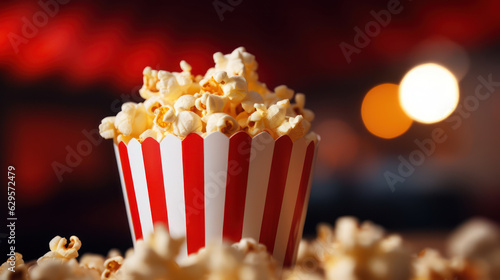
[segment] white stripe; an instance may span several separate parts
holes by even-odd
[[[220,132],[213,132],[204,139],[204,182],[205,186],[204,190],[205,204],[205,241],[207,245],[213,243],[218,244],[222,243],[224,213],[228,160],[229,138]]]
[[[283,198],[274,247],[273,255],[277,261],[279,266],[282,265],[285,257],[287,245],[297,198],[300,185],[300,181],[306,153],[305,140],[301,138],[293,143],[290,161],[288,168],[287,178]]]
[[[128,144],[128,148],[129,158],[131,170],[137,202],[140,220],[144,239],[146,239],[153,231],[153,226],[150,203],[149,199],[146,176],[141,144],[135,139],[132,139]]]
[[[318,135],[318,139],[315,145],[314,155],[311,168],[309,179],[308,186],[301,216],[301,219],[299,227],[298,235],[296,239],[296,243],[294,246],[294,252],[292,260],[292,266],[295,265],[296,258],[299,245],[302,238],[306,215],[312,187],[313,176],[316,163],[316,159],[318,152],[318,150],[320,139]]]
[[[127,194],[126,186],[124,180],[123,172],[121,162],[118,145],[117,146],[114,142],[113,144],[119,173],[122,189],[127,216],[129,226],[134,246],[135,246],[136,241],[134,229],[133,224],[131,217],[130,207]]]
[[[253,238],[257,241],[259,241],[260,234],[263,216],[272,161],[275,141],[266,131],[252,138],[250,159],[246,197],[245,204],[244,216],[242,234],[243,238],[248,237]]]
[[[165,190],[169,229],[171,236],[175,238],[184,237],[186,236],[186,222],[185,209],[184,186],[183,172],[182,149],[182,143],[180,139],[173,135],[167,135],[160,144],[161,157]],[[185,242],[179,256],[178,261],[187,258],[187,247]]]

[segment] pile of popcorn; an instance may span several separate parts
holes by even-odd
[[[272,91],[258,80],[257,63],[254,56],[241,47],[236,49],[230,54],[214,53],[215,66],[209,69],[204,76],[193,76],[190,65],[184,61],[179,62],[182,72],[170,72],[162,70],[156,70],[146,67],[143,72],[143,86],[138,92],[146,100],[142,103],[127,102],[123,105],[120,112],[115,116],[104,118],[99,127],[101,137],[108,139],[114,138],[116,142],[123,141],[127,143],[133,138],[143,141],[150,136],[159,141],[168,134],[173,134],[182,139],[191,133],[196,133],[204,137],[213,132],[218,131],[230,136],[238,131],[245,131],[252,137],[266,130],[274,138],[287,134],[294,140],[307,135],[315,113],[305,108],[305,94],[297,93],[283,85],[278,86]],[[314,140],[316,136],[312,133],[307,136]],[[289,102],[294,98],[294,104]]]
[[[488,280],[500,279],[500,228],[491,222],[481,219],[474,219],[466,223],[452,234],[448,242],[448,254],[452,257],[446,258],[434,249],[425,249],[417,255],[411,254],[398,235],[386,235],[381,227],[369,222],[360,223],[353,217],[342,217],[337,222],[335,228],[327,225],[319,225],[317,239],[310,241],[301,241],[296,265],[291,268],[280,269],[273,258],[267,252],[265,246],[250,239],[243,239],[238,243],[207,246],[180,263],[175,260],[185,240],[171,238],[164,226],[158,226],[147,241],[139,241],[134,249],[127,251],[123,257],[117,250],[111,250],[106,258],[99,255],[85,254],[77,261],[78,251],[82,245],[78,237],[72,236],[69,245],[65,238],[56,237],[49,243],[50,251],[36,261],[24,263],[21,255],[16,253],[15,260],[15,273],[9,270],[14,261],[8,261],[0,267],[0,279],[45,280],[61,280],[65,279],[82,280],[119,280],[124,279],[139,280],[206,279],[242,279],[247,280],[286,279],[317,280],[321,279],[346,280]]]

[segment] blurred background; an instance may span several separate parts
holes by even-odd
[[[500,129],[500,16],[500,2],[492,0],[454,1],[260,1],[238,0],[190,1],[39,1],[1,1],[0,6],[0,67],[2,143],[3,174],[10,164],[16,168],[17,251],[22,252],[29,261],[48,251],[48,243],[53,236],[78,235],[83,242],[82,252],[106,253],[111,247],[124,250],[132,245],[111,141],[100,140],[96,130],[103,117],[116,114],[123,102],[141,100],[137,91],[142,84],[142,71],[145,66],[179,72],[182,58],[192,65],[194,74],[202,74],[213,65],[212,54],[218,51],[228,53],[242,45],[258,59],[260,79],[271,89],[282,84],[307,95],[307,106],[317,114],[312,128],[322,137],[304,235],[313,236],[318,222],[333,223],[339,216],[353,215],[362,220],[369,219],[393,231],[414,235],[446,232],[472,216],[484,216],[500,222]],[[438,92],[427,91],[427,106],[437,105],[442,115],[420,122],[426,115],[425,106],[402,107],[397,101],[397,92],[411,96],[413,88],[435,82],[444,87]],[[413,67],[431,62],[438,74],[430,76],[406,75]],[[0,238],[2,250],[6,248],[6,228],[2,228]],[[403,78],[407,80],[409,89],[403,91]],[[450,94],[441,100],[442,91]]]

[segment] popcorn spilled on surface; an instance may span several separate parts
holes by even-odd
[[[77,261],[78,251],[82,245],[78,237],[72,236],[68,245],[66,238],[56,237],[49,243],[50,251],[36,261],[24,263],[21,255],[16,253],[15,273],[6,269],[11,265],[7,262],[0,267],[0,279],[60,280],[65,279],[84,280],[119,280],[123,279],[146,280],[199,279],[289,279],[314,280],[318,279],[347,280],[446,280],[450,279],[469,280],[489,280],[500,279],[500,230],[498,226],[482,219],[473,219],[462,226],[449,238],[448,249],[452,254],[450,258],[445,258],[437,250],[425,249],[415,256],[409,253],[398,235],[386,235],[382,228],[370,222],[359,223],[354,217],[343,217],[338,220],[335,228],[327,225],[319,225],[317,238],[311,241],[301,241],[296,266],[280,271],[271,255],[267,253],[265,246],[250,239],[244,239],[232,245],[225,244],[209,246],[192,255],[182,263],[177,263],[176,258],[184,240],[172,238],[162,225],[157,226],[154,233],[145,241],[140,240],[135,249],[129,249],[123,257],[115,250],[111,250],[106,258],[99,255],[85,254]]]
[[[238,131],[246,131],[251,137],[265,131],[275,138],[284,135],[289,135],[292,141],[305,136],[315,141],[316,136],[312,132],[308,134],[314,115],[312,111],[305,108],[305,96],[290,89],[283,85],[276,87],[273,92],[258,80],[257,63],[254,56],[241,47],[236,49],[230,54],[214,53],[215,66],[209,69],[204,76],[191,74],[192,67],[185,61],[181,61],[180,66],[183,72],[170,72],[162,70],[156,70],[146,67],[143,72],[143,86],[138,92],[146,100],[142,103],[128,102],[122,105],[121,111],[114,117],[105,117],[99,126],[101,137],[108,139],[114,138],[116,142],[123,141],[127,143],[133,138],[143,141],[150,136],[159,141],[169,134],[183,138],[193,132],[203,136],[218,131],[230,136]],[[294,98],[295,104],[289,103]]]

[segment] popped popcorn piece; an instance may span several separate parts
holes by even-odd
[[[217,113],[222,112],[225,104],[225,99],[217,95],[205,92],[195,100],[195,105],[198,110],[202,112],[202,117],[215,113]]]
[[[246,112],[250,114],[254,112],[255,110],[254,104],[260,104],[264,103],[264,100],[260,94],[255,91],[249,91],[248,93],[242,101],[241,104],[242,107]]]
[[[126,136],[130,136],[136,138],[150,126],[149,121],[144,104],[140,103],[127,102],[122,105],[122,111],[118,113],[115,119],[115,126],[118,131],[122,134]]]
[[[155,110],[163,106],[170,105],[163,96],[152,96],[152,97],[145,100],[144,104],[147,114],[151,116],[155,116],[154,115]]]
[[[158,81],[158,72],[157,70],[153,70],[152,68],[148,66],[143,71],[143,85],[139,91],[140,94],[142,98],[147,99],[151,97],[155,96],[159,94],[159,92],[156,86]]]
[[[281,124],[276,130],[277,135],[280,136],[285,135],[289,135],[292,141],[294,141],[299,138],[303,136],[307,131],[310,125],[306,124],[306,122],[302,116],[303,115],[299,115],[295,117],[290,117]]]
[[[195,106],[196,98],[192,95],[184,95],[180,97],[179,98],[175,103],[174,108],[176,112],[187,111],[188,111],[192,110]]]
[[[62,262],[65,262],[78,257],[78,251],[81,247],[81,243],[78,237],[74,236],[70,236],[70,242],[68,245],[67,239],[57,236],[50,241],[49,245],[50,251],[36,261],[40,264],[45,261],[50,260],[54,260]]]
[[[274,130],[284,122],[286,117],[286,111],[290,104],[289,100],[282,100],[268,108],[266,114],[266,126],[271,129]]]
[[[158,80],[157,87],[161,95],[169,102],[173,102],[181,96],[185,94],[193,94],[198,88],[197,86],[193,86],[193,81],[192,76],[189,71],[184,71],[180,73],[175,72],[171,72],[160,70],[158,73]],[[186,65],[184,64],[180,66],[186,68]]]
[[[217,95],[227,98],[230,102],[235,103],[239,103],[246,97],[248,90],[248,85],[246,81],[243,77],[239,76],[235,76],[229,77],[225,71],[221,71],[215,73],[211,76],[204,79],[200,82],[203,90],[211,93]]]
[[[116,280],[120,279],[118,272],[118,271],[121,267],[123,263],[123,257],[119,256],[115,256],[107,259],[104,264],[104,269],[101,275],[101,280]]]
[[[294,91],[291,89],[290,89],[285,85],[280,85],[274,89],[274,92],[278,100],[291,99],[292,99],[294,95]]]
[[[182,60],[180,63],[180,66],[183,71],[187,72],[191,72],[192,68],[191,65],[189,65],[186,61]]]
[[[256,71],[258,67],[258,64],[255,59],[255,56],[247,52],[244,47],[239,47],[230,54],[224,55],[222,53],[218,52],[213,55],[215,67],[207,71],[207,75],[211,74],[211,72],[222,71],[226,71],[230,77],[235,75],[243,77],[247,81],[250,90],[253,90],[261,94],[264,94],[269,92],[265,84],[258,82],[258,75]]]
[[[181,137],[185,137],[194,132],[202,132],[203,125],[200,117],[196,113],[189,111],[183,111],[179,112],[177,118],[173,124],[173,128],[174,134]]]
[[[292,110],[295,115],[302,115],[306,121],[307,120],[309,122],[313,121],[315,116],[313,111],[309,110],[310,109],[305,109],[305,105],[306,99],[305,95],[301,93],[299,93],[295,95],[295,101],[296,103],[291,105],[290,109]]]
[[[114,125],[116,117],[112,116],[111,117],[107,117],[102,120],[100,125],[99,126],[99,132],[101,136],[105,139],[111,139],[115,137],[116,135],[116,130]]]
[[[168,132],[173,131],[173,128],[172,123],[175,122],[176,118],[177,118],[175,110],[171,105],[166,105],[156,109],[154,113],[155,117],[153,121],[154,126],[152,127],[156,130],[164,132]]]
[[[266,130],[266,121],[267,109],[265,105],[263,104],[255,104],[256,111],[249,116],[247,120],[247,131],[252,137]]]
[[[206,129],[207,133],[218,131],[229,136],[238,131],[239,125],[237,121],[234,118],[227,114],[223,113],[216,113],[209,115],[209,118],[207,122]]]

